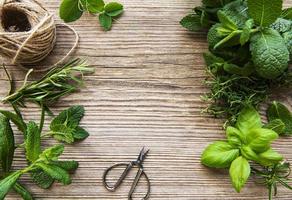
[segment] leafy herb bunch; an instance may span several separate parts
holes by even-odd
[[[89,14],[98,15],[99,20],[100,24],[104,29],[105,31],[109,31],[111,29],[114,18],[117,17],[123,13],[123,5],[117,2],[112,2],[105,4],[104,0],[63,0],[60,6],[59,14],[61,18],[62,19],[66,22],[72,22],[77,20],[82,16],[85,11],[91,13]]]
[[[267,113],[269,120],[268,124],[263,125],[259,113],[254,108],[250,106],[243,109],[240,113],[235,126],[227,126],[226,133],[227,140],[214,142],[207,147],[202,154],[201,161],[205,166],[216,168],[229,168],[229,172],[232,184],[236,191],[240,192],[242,188],[252,173],[256,174],[261,180],[261,183],[265,184],[269,190],[269,199],[272,199],[273,191],[275,196],[277,192],[277,183],[281,184],[292,191],[292,187],[288,185],[289,180],[290,168],[289,163],[283,161],[283,156],[278,153],[271,148],[271,143],[278,138],[278,134],[292,134],[292,114],[284,105],[277,102],[274,102],[268,109]]]
[[[82,82],[81,76],[85,73],[94,71],[84,63],[79,60],[75,60],[62,67],[53,69],[45,75],[41,80],[28,83],[27,80],[31,70],[26,76],[23,86],[17,90],[10,89],[9,95],[4,99],[4,103],[8,103],[13,107],[14,112],[4,110],[0,110],[0,200],[4,199],[8,192],[12,189],[19,193],[24,200],[32,200],[33,198],[29,191],[20,183],[20,178],[24,173],[29,173],[33,182],[41,188],[46,189],[50,187],[56,181],[66,185],[71,184],[71,179],[69,173],[74,172],[78,167],[78,162],[73,160],[67,160],[63,161],[59,160],[64,150],[64,144],[59,144],[46,148],[42,148],[41,139],[45,137],[54,137],[56,140],[70,144],[85,139],[89,135],[87,131],[79,126],[80,121],[84,115],[84,108],[81,106],[73,106],[61,112],[51,121],[48,132],[43,133],[43,129],[46,113],[53,115],[49,109],[49,105],[65,95],[72,93],[79,87]],[[41,108],[41,113],[40,122],[37,123],[33,121],[26,122],[23,118],[20,108],[28,101],[39,104]],[[14,158],[14,153],[16,148],[23,148],[25,151],[25,155],[27,162],[27,166],[23,169],[13,170],[12,166]],[[24,141],[22,144],[15,144],[14,136],[14,132],[11,126],[11,121],[23,135]],[[13,82],[10,76],[11,89]]]
[[[256,107],[262,102],[266,100],[274,88],[292,85],[292,72],[288,68],[292,51],[292,8],[282,9],[283,0],[265,0],[261,1],[257,0],[202,0],[203,5],[199,7],[194,8],[193,12],[182,19],[180,24],[192,31],[198,31],[205,28],[209,29],[208,36],[209,52],[204,55],[207,66],[207,71],[211,76],[206,82],[211,88],[211,92],[203,98],[214,103],[206,110],[218,116],[226,116],[229,120],[230,124],[234,124],[239,112],[247,105],[252,105]]]

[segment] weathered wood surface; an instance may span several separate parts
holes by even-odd
[[[86,77],[86,87],[82,89],[80,93],[65,98],[52,110],[59,111],[71,105],[80,104],[85,106],[87,112],[82,124],[92,134],[89,138],[82,142],[73,146],[67,145],[63,159],[74,159],[80,162],[80,167],[74,177],[71,186],[63,186],[57,184],[49,190],[41,190],[34,186],[28,176],[22,177],[22,182],[30,188],[36,198],[50,200],[61,199],[82,199],[119,200],[127,199],[127,195],[131,182],[130,177],[116,193],[107,192],[102,185],[101,178],[105,168],[119,161],[129,161],[136,158],[137,154],[142,146],[149,147],[151,151],[145,163],[145,167],[148,175],[151,179],[152,187],[151,199],[155,200],[170,199],[176,200],[211,199],[252,199],[256,200],[267,199],[267,193],[265,188],[249,181],[241,194],[237,194],[232,188],[226,171],[214,171],[202,166],[200,162],[200,155],[205,146],[214,140],[223,138],[222,121],[200,113],[202,108],[206,106],[199,98],[208,90],[203,83],[205,76],[202,54],[207,48],[205,33],[199,33],[191,34],[179,25],[179,20],[193,7],[200,4],[199,0],[120,0],[125,5],[126,13],[114,24],[112,32],[103,32],[100,28],[96,17],[86,15],[78,22],[73,24],[80,35],[81,39],[79,46],[74,55],[86,58],[96,69],[95,74]],[[56,51],[58,56],[64,55],[74,40],[69,31],[60,31],[59,36],[59,42]],[[278,139],[273,146],[291,161],[292,157],[291,149],[292,137]],[[34,105],[25,112],[27,120],[39,118],[39,109]],[[59,0],[45,0],[45,4],[52,13],[58,14]],[[280,187],[278,199],[292,199],[292,192]],[[17,80],[21,81],[24,75],[23,71],[12,66],[8,66]],[[21,152],[17,152],[16,156],[15,169],[26,165]],[[1,96],[5,95],[7,88],[6,78],[2,69],[1,73]],[[291,94],[284,98],[287,104],[292,105]],[[11,194],[7,199],[18,199],[17,195]],[[53,144],[53,140],[44,140],[45,145]],[[292,0],[287,0],[286,5],[292,6]],[[142,194],[142,189],[137,192]]]

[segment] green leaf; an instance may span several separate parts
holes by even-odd
[[[278,134],[274,131],[269,129],[259,128],[255,128],[257,129],[252,129],[247,135],[247,144],[255,151],[259,153],[263,152],[270,148],[270,143],[274,140],[278,138]]]
[[[250,166],[247,160],[241,156],[232,162],[232,163],[230,167],[229,172],[233,186],[237,192],[240,192],[243,186],[244,186],[250,175]]]
[[[73,161],[54,161],[50,163],[61,168],[69,172],[75,171],[78,168],[79,164],[77,161],[71,160]]]
[[[233,146],[237,147],[241,146],[242,142],[242,139],[244,142],[244,137],[242,133],[237,129],[233,127],[229,126],[228,128],[227,126],[226,133],[228,141],[228,143],[232,145]]]
[[[254,27],[254,23],[253,19],[249,19],[251,20],[247,20],[245,23],[245,25],[242,32],[240,36],[240,43],[242,46],[248,42],[250,38],[252,30],[253,25]]]
[[[82,140],[88,137],[89,135],[89,134],[86,130],[81,127],[78,127],[74,130],[73,135],[74,139],[77,140]]]
[[[226,168],[230,166],[231,162],[239,156],[239,150],[235,148],[226,142],[219,141],[211,144],[205,149],[201,157],[201,163],[209,167],[220,168]]]
[[[292,8],[288,8],[286,9],[285,9],[282,11],[281,16],[282,18],[292,20]]]
[[[37,170],[33,170],[30,174],[31,174],[31,177],[34,183],[36,183],[39,187],[43,189],[47,189],[51,187],[54,182],[54,179],[49,175],[41,169],[35,169]]]
[[[84,9],[85,9],[89,12],[94,14],[99,13],[104,11],[104,8],[105,4],[103,0],[81,0],[82,5]]]
[[[203,27],[201,23],[201,17],[199,15],[195,14],[190,14],[186,16],[180,21],[180,23],[182,26],[190,31],[198,31],[202,29]]]
[[[285,124],[284,123],[281,119],[275,119],[271,121],[262,128],[265,128],[270,129],[276,132],[280,135],[284,133],[286,128]]]
[[[85,111],[83,106],[73,106],[61,112],[58,116],[53,119],[50,125],[51,126],[53,126],[59,124],[63,124],[69,127],[74,128],[78,126],[80,122],[84,115]]]
[[[269,27],[277,31],[282,34],[283,33],[290,31],[292,28],[292,21],[290,20],[285,19],[281,18],[279,18]]]
[[[79,0],[63,0],[60,6],[59,13],[61,19],[68,23],[68,22],[72,22],[77,20],[82,16],[83,12],[80,8],[79,4]]]
[[[25,132],[26,130],[26,125],[20,117],[14,113],[10,112],[11,111],[0,110],[0,113],[4,115],[7,118],[13,122],[21,132]]]
[[[36,166],[40,167],[43,170],[50,176],[60,182],[64,184],[65,185],[69,185],[71,183],[71,179],[68,173],[63,169],[57,166],[53,165],[46,164],[42,163],[36,163]]]
[[[238,28],[236,24],[227,16],[225,12],[219,10],[217,14],[220,22],[223,26],[224,27],[230,30],[237,30]]]
[[[62,124],[55,124],[57,125],[50,126],[51,130],[51,133],[56,140],[68,143],[69,144],[70,144],[74,142],[74,138],[73,133],[75,131],[74,128],[67,127],[66,125]]]
[[[22,185],[18,182],[17,181],[14,185],[13,189],[19,194],[20,194],[23,200],[32,200],[34,199],[28,190]]]
[[[246,135],[252,129],[258,128],[262,127],[261,119],[259,114],[253,107],[249,106],[248,106],[244,108],[240,113],[236,123],[236,128],[238,128],[242,133]]]
[[[283,156],[271,149],[268,149],[268,150],[260,154],[259,155],[259,159],[256,161],[262,165],[266,166],[270,166],[278,163],[283,160]]]
[[[123,5],[119,3],[115,2],[111,2],[107,4],[106,5],[104,8],[105,11],[108,16],[115,17],[119,15],[123,12]]]
[[[289,56],[289,52],[285,44],[284,40],[278,32],[270,28],[269,29],[265,29],[255,34],[251,37],[251,41],[250,48],[252,56],[252,59],[255,65],[257,73],[263,78],[269,79],[273,79],[279,76],[284,73],[284,71],[288,68]]]
[[[241,153],[243,157],[249,160],[253,160],[256,161],[258,160],[258,156],[256,152],[252,151],[254,150],[250,148],[252,147],[245,145],[244,144],[241,148]]]
[[[31,122],[28,123],[27,128],[27,136],[25,141],[26,157],[28,161],[33,162],[37,160],[38,159],[41,152],[41,134],[37,124],[36,123],[31,121]]]
[[[63,153],[64,149],[64,145],[59,144],[44,150],[39,156],[39,160],[41,161],[45,161],[43,162],[48,163],[52,161],[57,161],[60,155]]]
[[[285,128],[284,133],[287,134],[292,134],[292,114],[285,105],[284,105],[279,102],[274,101],[269,107],[267,111],[267,116],[270,122],[271,121],[278,119],[279,119],[285,124]]]
[[[10,125],[9,119],[2,115],[0,115],[0,158],[2,169],[4,172],[8,172],[10,171],[14,156],[15,144],[14,139],[14,135],[12,129]]]
[[[239,66],[234,64],[228,63],[224,63],[223,67],[225,71],[231,74],[234,74],[243,76],[247,76],[251,75],[254,71],[254,67],[252,63],[251,64],[250,62],[246,64],[242,67]]]
[[[271,0],[247,0],[249,14],[254,20],[256,24],[262,26],[262,27],[266,27],[270,25],[274,22],[275,22],[278,17],[280,17],[280,16],[282,12],[282,8],[283,0],[273,0],[271,3]]]
[[[11,174],[5,178],[0,181],[0,199],[3,200],[7,194],[14,185],[19,178],[22,174],[22,172],[20,171],[16,171],[18,172],[15,172]]]
[[[112,25],[112,17],[108,15],[105,13],[99,15],[99,20],[100,24],[104,29],[105,31],[109,31],[111,29]]]

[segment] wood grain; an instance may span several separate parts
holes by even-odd
[[[36,199],[53,200],[57,199],[64,200],[89,200],[93,199],[106,200],[120,200],[127,199],[127,195],[134,173],[129,177],[118,191],[114,193],[107,192],[102,185],[101,178],[104,170],[109,166],[117,162],[135,159],[142,146],[152,149],[145,162],[145,169],[151,180],[152,186],[151,200],[172,200],[216,199],[233,200],[240,199],[244,200],[251,199],[256,200],[267,199],[267,193],[265,188],[254,183],[252,178],[247,184],[240,195],[232,189],[227,172],[208,169],[200,164],[200,154],[207,144],[214,140],[224,138],[224,134],[222,130],[222,120],[216,119],[200,112],[207,105],[199,98],[209,90],[204,86],[203,82],[206,77],[202,55],[207,49],[205,33],[201,32],[191,34],[179,25],[179,20],[193,7],[200,4],[200,0],[120,0],[125,6],[126,11],[113,26],[113,31],[103,33],[95,16],[84,15],[81,20],[73,24],[81,37],[79,46],[74,56],[86,58],[96,69],[95,73],[86,77],[86,87],[82,88],[81,92],[66,97],[52,109],[57,112],[71,105],[79,104],[86,107],[86,115],[82,124],[92,135],[84,141],[72,146],[67,145],[63,159],[74,159],[80,162],[80,167],[74,177],[71,186],[63,186],[57,184],[49,190],[41,190],[34,185],[28,176],[22,177],[22,183],[29,187]],[[58,28],[58,45],[48,62],[58,59],[66,53],[73,43],[74,39],[69,31],[63,28]],[[275,148],[291,161],[292,157],[291,149],[292,137],[286,137],[278,140],[273,144]],[[34,104],[24,110],[26,120],[39,119],[39,110]],[[51,12],[56,14],[57,24],[62,22],[57,18],[58,12],[59,0],[44,0],[45,4]],[[17,150],[14,168],[18,169],[26,165],[22,152]],[[20,84],[25,72],[14,66],[8,66],[13,73],[15,78]],[[1,96],[5,95],[7,88],[7,82],[3,70],[0,71]],[[278,199],[292,200],[292,192],[280,187]],[[288,105],[292,105],[291,94],[282,97]],[[10,200],[19,199],[17,195],[13,193],[6,198]],[[51,145],[54,141],[47,138],[42,144]],[[285,0],[286,6],[292,6],[292,0]],[[136,192],[139,197],[143,194],[143,187]],[[20,141],[22,137],[18,136],[16,140]]]

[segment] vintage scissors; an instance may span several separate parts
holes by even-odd
[[[144,170],[143,166],[143,162],[145,159],[149,151],[150,150],[145,150],[145,148],[143,147],[136,161],[132,161],[129,163],[119,163],[112,166],[108,168],[105,172],[103,176],[103,183],[106,189],[113,192],[114,191],[121,185],[123,181],[126,177],[132,168],[136,166],[137,168],[138,166],[138,171],[136,176],[133,182],[130,190],[128,195],[128,199],[131,200],[136,187],[137,187],[139,181],[142,176],[143,175],[146,179],[147,183],[147,187],[148,187],[146,195],[141,199],[144,200],[145,200],[149,198],[150,192],[150,181]],[[120,166],[126,166],[126,168],[116,183],[112,186],[109,185],[106,180],[108,173],[112,170],[118,167],[122,167]]]

